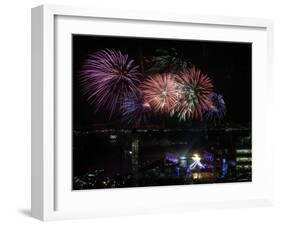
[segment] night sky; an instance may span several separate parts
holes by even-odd
[[[93,106],[89,106],[85,99],[81,94],[79,80],[79,72],[83,63],[89,54],[91,54],[101,49],[109,48],[118,49],[129,54],[130,58],[134,59],[136,63],[140,64],[140,49],[143,56],[147,58],[151,57],[157,48],[167,49],[174,48],[183,54],[186,59],[212,78],[215,92],[223,95],[226,105],[227,110],[224,122],[247,124],[251,124],[251,83],[252,47],[251,43],[238,43],[206,41],[177,40],[159,39],[116,37],[95,36],[79,35],[73,35],[72,45],[73,49],[73,105],[73,125],[74,129],[89,127],[93,124],[99,123],[102,113],[95,114],[93,110]]]

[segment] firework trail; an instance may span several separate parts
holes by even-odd
[[[171,116],[172,115],[176,114],[180,121],[185,121],[188,119],[201,119],[203,115],[212,105],[212,103],[209,98],[213,91],[213,86],[212,82],[208,76],[204,74],[198,69],[193,66],[190,68],[185,70],[177,77],[176,82],[177,89],[181,90],[180,91],[180,97],[176,108],[174,112],[171,112]]]
[[[153,111],[163,113],[168,113],[174,109],[176,105],[179,94],[176,88],[175,81],[175,75],[174,75],[170,73],[164,73],[162,74],[156,74],[148,76],[143,82],[140,87],[143,93],[144,98],[144,102],[149,104],[151,107]]]
[[[151,108],[149,104],[143,102],[143,98],[139,95],[140,96],[134,96],[126,97],[123,101],[121,107],[122,121],[126,122],[126,124],[131,125],[138,126],[147,121],[148,115],[151,110]]]
[[[226,108],[224,100],[222,95],[214,93],[210,96],[210,99],[212,103],[212,105],[205,114],[205,118],[210,121],[216,122],[217,120],[219,121],[225,116],[226,112]]]
[[[138,77],[139,75],[138,66],[134,66],[134,61],[129,59],[128,54],[123,54],[117,50],[104,49],[106,50],[101,50],[89,56],[89,57],[83,66],[80,76],[83,94],[84,94],[89,102],[95,106],[95,112],[104,109],[109,113],[109,117],[110,119],[115,111],[119,110],[121,100],[128,96],[137,96],[139,91],[138,86],[140,82]]]

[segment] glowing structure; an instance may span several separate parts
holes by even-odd
[[[83,93],[89,102],[95,106],[95,111],[99,111],[101,109],[106,110],[109,114],[109,118],[111,118],[112,114],[119,109],[119,102],[128,96],[137,96],[138,90],[138,86],[140,82],[138,77],[140,73],[137,66],[134,65],[134,61],[129,59],[128,55],[122,53],[118,50],[105,49],[96,52],[88,57],[82,68],[80,75],[80,79]]]
[[[172,153],[168,152],[166,153],[165,154],[165,160],[168,161],[175,163],[175,164],[178,163],[178,159],[176,155]]]
[[[187,158],[185,156],[181,156],[180,158],[179,156],[179,163],[180,167],[186,168],[187,166]]]
[[[171,113],[177,115],[180,121],[185,121],[188,119],[201,119],[203,115],[212,105],[210,98],[209,98],[213,91],[213,85],[211,79],[205,74],[204,74],[198,69],[193,66],[192,67],[183,71],[180,75],[176,77],[176,86],[180,93],[180,97],[177,104],[176,111]]]
[[[168,73],[165,73],[161,74],[156,74],[148,76],[143,82],[140,87],[143,93],[144,98],[144,102],[149,104],[151,107],[153,111],[163,113],[168,113],[174,109],[178,100],[179,94],[176,88],[174,79],[175,75]]]
[[[193,170],[197,167],[200,169],[205,168],[203,164],[199,161],[201,161],[201,159],[198,154],[194,154],[192,158],[193,161],[191,165],[190,163],[189,170]]]
[[[225,158],[223,158],[221,164],[221,176],[223,179],[226,175],[228,170],[228,164]]]
[[[204,151],[203,157],[204,159],[205,160],[209,162],[213,162],[214,160],[214,154],[208,151]]]

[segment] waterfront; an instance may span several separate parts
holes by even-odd
[[[194,129],[137,129],[133,130],[125,129],[100,129],[81,131],[75,131],[73,134],[74,142],[73,157],[73,189],[113,188],[147,186],[177,185],[190,184],[231,182],[238,182],[251,181],[251,136],[249,127],[241,127],[235,128],[210,128],[206,130],[198,128]]]
[[[252,44],[248,43],[170,39],[163,39],[134,37],[94,36],[74,34],[72,38],[73,51],[72,56],[72,180],[74,190],[88,189],[179,185],[252,181],[252,150],[251,146],[252,100]]]

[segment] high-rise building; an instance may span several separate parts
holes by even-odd
[[[236,176],[238,181],[246,181],[251,180],[252,176],[252,150],[250,149],[237,149],[236,152]]]
[[[138,162],[139,146],[139,137],[135,134],[133,135],[132,136],[132,149],[131,153],[132,165],[132,169],[133,171],[137,171],[138,169]]]

